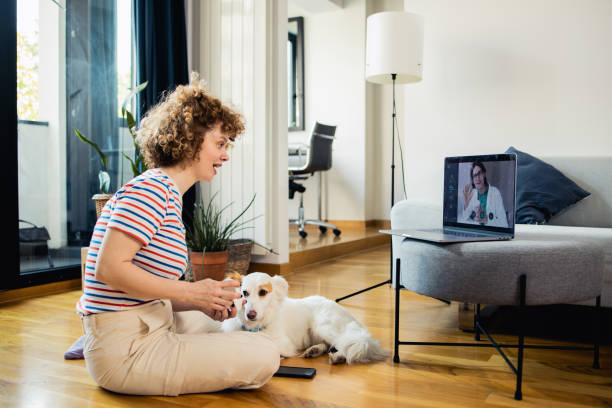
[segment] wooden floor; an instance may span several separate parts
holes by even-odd
[[[311,250],[329,247],[337,244],[353,242],[378,237],[382,244],[389,242],[389,236],[377,232],[382,228],[373,226],[363,227],[348,227],[342,228],[341,235],[335,236],[330,229],[325,233],[320,233],[318,227],[314,226],[306,226],[305,230],[308,234],[306,238],[300,238],[297,226],[289,226],[289,246],[290,254]]]
[[[308,226],[304,229],[308,234],[306,238],[300,238],[296,225],[289,228],[289,271],[346,254],[350,254],[383,245],[387,244],[391,241],[389,235],[379,233],[379,227],[350,227],[342,228],[342,232],[340,236],[335,236],[330,229],[325,233],[320,233],[317,226]]]
[[[89,377],[84,361],[65,361],[62,354],[81,333],[80,322],[73,309],[79,290],[0,305],[0,406],[37,407],[154,407],[158,406],[207,407],[478,407],[571,407],[612,405],[612,347],[601,348],[601,370],[591,369],[592,354],[584,351],[526,350],[525,355],[523,401],[513,401],[515,377],[493,349],[404,346],[400,349],[401,364],[394,364],[390,359],[379,364],[350,366],[330,366],[324,356],[311,360],[285,359],[283,365],[315,366],[317,373],[313,380],[274,378],[261,389],[252,391],[231,391],[175,397],[144,397],[124,396],[102,390]],[[300,268],[288,275],[291,297],[319,294],[333,298],[387,279],[389,250],[388,246]],[[457,330],[457,305],[448,306],[438,301],[403,291],[400,340],[471,341],[471,336]],[[342,302],[344,306],[378,338],[386,348],[391,349],[393,337],[393,291],[387,285]],[[542,344],[550,342],[527,339]]]

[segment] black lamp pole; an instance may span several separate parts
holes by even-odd
[[[393,88],[393,95],[392,118],[392,153],[391,176],[391,209],[394,204],[394,173],[395,169],[394,158],[394,149],[395,143],[394,141],[396,109],[395,98],[395,84],[397,73],[391,74],[392,78]]]
[[[395,97],[395,84],[397,73],[391,73],[392,81],[393,94],[392,117],[392,152],[391,175],[391,202],[390,207],[392,210],[394,203],[394,188],[395,184],[394,179],[395,166],[394,161],[394,151],[395,143],[394,139],[395,127],[396,110]],[[393,248],[392,244],[393,236],[390,236],[391,241],[390,256],[390,276],[389,280],[382,283],[392,283],[393,277]]]
[[[395,135],[395,119],[396,115],[395,100],[395,83],[397,75],[396,73],[392,73],[393,93],[392,121],[392,153],[391,176],[391,209],[394,204],[394,172],[395,170],[394,157]],[[335,300],[337,302],[362,293],[381,286],[383,285],[392,283],[393,269],[393,250],[391,244],[390,255],[390,275],[389,279],[385,281],[364,289],[342,297]],[[392,236],[390,236],[392,242]]]

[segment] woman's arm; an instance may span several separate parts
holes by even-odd
[[[232,300],[240,297],[240,294],[231,289],[240,286],[238,282],[232,280],[216,281],[208,279],[192,283],[190,282],[167,279],[152,274],[132,263],[133,258],[142,246],[141,242],[125,233],[109,227],[106,232],[98,254],[95,271],[97,280],[136,297],[155,299],[169,299],[180,308],[201,310],[213,317],[215,311],[227,313],[232,304]]]
[[[471,213],[474,211],[475,202],[474,201],[475,194],[472,194],[468,202],[464,204],[463,209],[461,212],[461,216],[458,222],[467,223],[474,223],[475,221],[474,219],[470,218]]]

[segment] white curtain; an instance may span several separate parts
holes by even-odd
[[[199,3],[198,35],[197,54],[201,76],[207,80],[210,91],[243,115],[246,123],[246,131],[235,143],[230,152],[230,161],[224,164],[212,183],[201,183],[202,198],[205,205],[216,192],[215,203],[220,206],[233,203],[224,213],[227,219],[234,218],[256,194],[254,205],[244,214],[243,219],[259,217],[249,225],[254,227],[238,233],[234,238],[250,238],[261,244],[272,247],[278,252],[285,252],[285,259],[288,255],[288,248],[277,232],[277,215],[274,203],[279,201],[278,180],[270,175],[279,171],[270,164],[276,154],[277,127],[273,124],[278,116],[275,111],[274,96],[269,89],[277,80],[270,75],[270,61],[274,62],[276,54],[270,57],[271,43],[269,21],[274,19],[269,2],[257,0],[207,0]],[[286,184],[286,164],[284,174]],[[195,60],[193,66],[199,66]]]

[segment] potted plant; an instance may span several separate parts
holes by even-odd
[[[130,162],[134,177],[136,177],[147,170],[143,156],[140,151],[140,147],[136,141],[136,122],[131,112],[126,108],[131,98],[146,88],[148,82],[147,81],[137,86],[125,99],[122,105],[121,112],[122,110],[122,118],[127,121],[127,125],[133,140],[134,150],[134,160],[125,154],[122,155]]]
[[[244,226],[258,217],[254,217],[241,222],[240,219],[251,206],[255,199],[255,195],[244,209],[234,218],[225,223],[222,218],[223,213],[232,203],[220,209],[214,203],[217,192],[211,198],[207,206],[197,203],[194,209],[193,226],[186,229],[186,237],[187,245],[190,250],[190,261],[192,268],[193,280],[201,280],[207,278],[218,280],[224,279],[228,253],[227,249],[232,235],[251,226]]]
[[[95,201],[97,217],[98,219],[100,217],[102,209],[107,201],[113,196],[109,194],[110,182],[110,178],[107,167],[107,158],[97,144],[91,141],[82,135],[79,130],[75,128],[74,130],[78,138],[82,141],[94,147],[99,154],[102,164],[102,170],[98,173],[100,193],[95,194],[91,199]]]
[[[99,154],[102,164],[102,168],[98,175],[99,179],[100,193],[95,194],[92,198],[95,201],[97,217],[100,217],[102,209],[106,203],[113,195],[109,193],[110,187],[110,177],[108,173],[107,162],[107,157],[96,143],[88,139],[76,128],[74,128],[75,133],[80,140],[94,147]],[[136,142],[136,134],[135,121],[133,116],[127,108],[127,104],[130,102],[131,98],[146,88],[148,82],[144,82],[136,87],[124,100],[121,110],[122,112],[122,119],[127,122],[128,128],[133,139],[135,150],[135,158],[133,160],[124,154],[124,156],[130,161],[132,168],[135,177],[146,170],[141,152]]]

